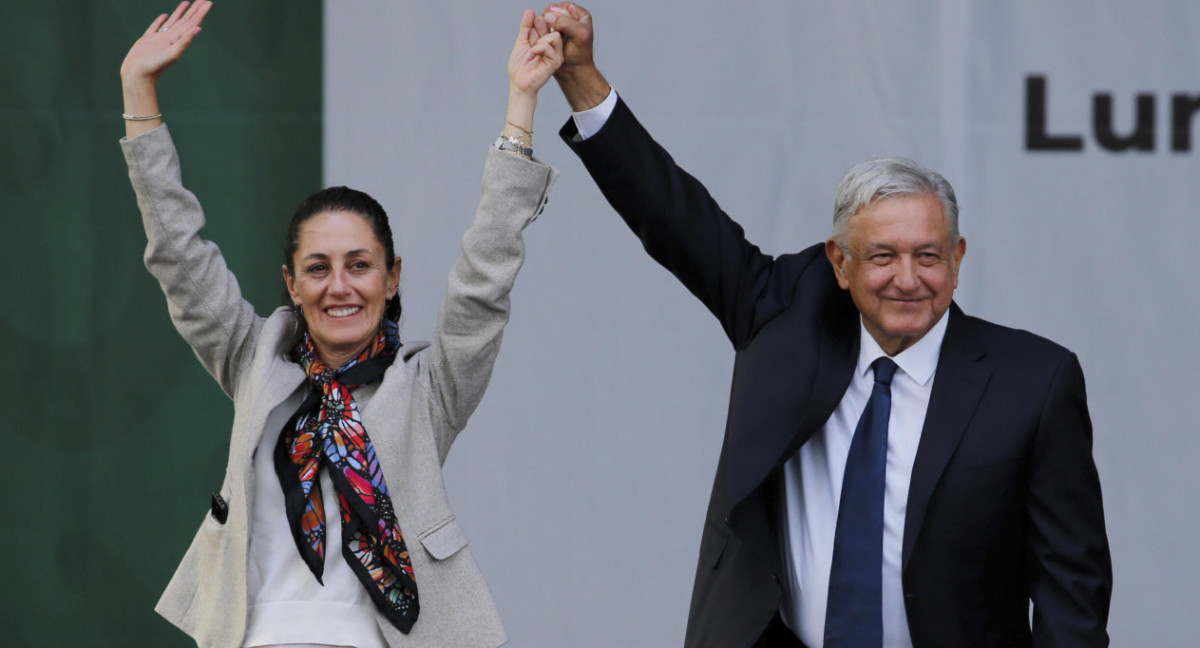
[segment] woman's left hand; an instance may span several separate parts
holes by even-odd
[[[550,30],[541,15],[535,15],[532,10],[526,9],[523,14],[517,38],[511,53],[508,65],[508,73],[511,89],[524,94],[536,94],[540,89],[557,70],[563,61],[563,43],[561,34]]]

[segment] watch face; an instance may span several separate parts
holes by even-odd
[[[511,141],[502,135],[494,142],[494,147],[501,150],[510,151],[526,157],[532,158],[532,148],[521,146]]]

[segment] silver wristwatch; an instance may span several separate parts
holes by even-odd
[[[496,149],[513,152],[530,159],[533,157],[533,149],[530,147],[526,147],[514,140],[501,135],[496,140],[493,145]]]

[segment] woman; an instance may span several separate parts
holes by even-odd
[[[148,238],[146,265],[164,289],[175,326],[236,405],[226,478],[192,544],[156,609],[203,646],[498,646],[506,640],[495,606],[447,501],[440,470],[449,447],[484,393],[508,315],[509,293],[523,259],[522,229],[540,213],[557,172],[531,159],[531,131],[537,92],[562,62],[562,39],[526,9],[509,64],[510,92],[505,127],[486,162],[480,206],[449,279],[432,343],[400,343],[397,337],[399,258],[394,255],[386,214],[370,196],[342,187],[321,191],[302,202],[289,227],[283,276],[293,305],[260,319],[243,299],[216,246],[198,237],[205,220],[196,198],[181,185],[178,158],[158,107],[154,82],[191,44],[212,4],[203,0],[158,17],[131,49],[121,68],[127,131],[122,143]]]

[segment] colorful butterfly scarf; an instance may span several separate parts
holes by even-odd
[[[298,550],[317,580],[321,582],[324,564],[326,525],[318,470],[324,461],[338,496],[342,522],[342,554],[379,609],[401,632],[409,633],[419,614],[417,588],[410,557],[393,509],[392,500],[372,444],[364,428],[351,390],[379,380],[394,360],[400,344],[395,322],[388,322],[369,348],[337,370],[329,368],[318,357],[307,333],[292,354],[305,371],[312,390],[282,430],[275,454],[275,467],[284,493],[287,516]]]

